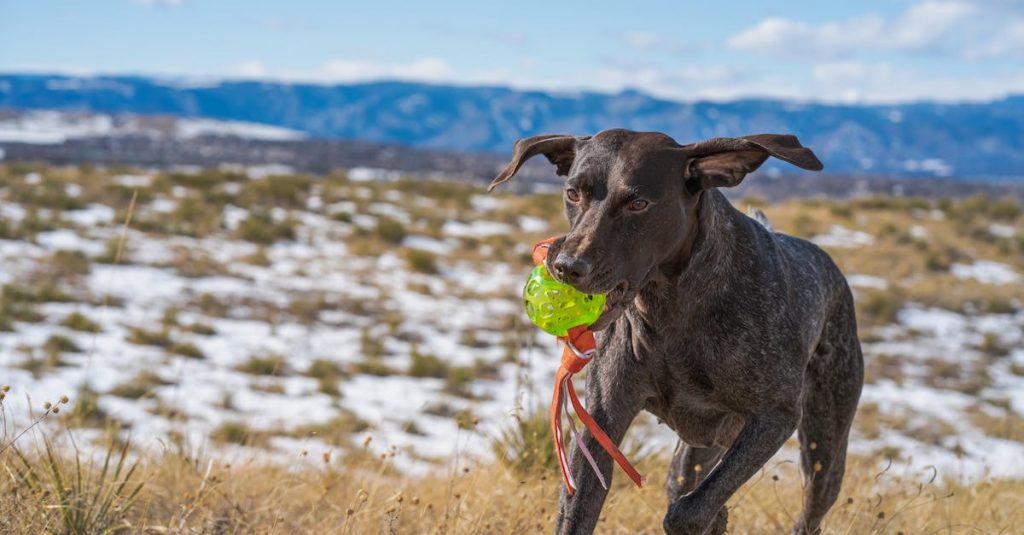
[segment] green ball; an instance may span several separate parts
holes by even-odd
[[[556,280],[549,273],[542,263],[532,271],[524,288],[524,301],[527,314],[532,322],[547,333],[560,337],[566,336],[569,329],[581,325],[592,325],[604,311],[606,298],[606,294],[585,294],[569,285]]]

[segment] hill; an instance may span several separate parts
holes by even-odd
[[[127,76],[80,77],[56,75],[0,74],[0,110],[66,110],[121,114],[164,115],[262,124],[293,130],[315,138],[355,139],[445,150],[507,152],[517,138],[544,132],[590,133],[611,127],[663,131],[684,142],[711,137],[763,132],[793,132],[816,151],[831,172],[962,178],[1017,178],[1024,174],[1024,95],[985,103],[915,103],[892,105],[844,105],[764,100],[742,100],[730,102],[673,102],[630,91],[614,94],[525,91],[501,87],[462,87],[403,82],[377,82],[334,86],[247,81],[193,81]]]

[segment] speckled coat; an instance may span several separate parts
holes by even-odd
[[[569,233],[554,243],[546,260],[553,274],[586,292],[609,292],[609,309],[597,324],[599,353],[590,365],[586,391],[588,409],[613,440],[619,442],[640,410],[651,412],[678,434],[680,441],[665,482],[669,506],[663,524],[666,533],[723,534],[727,524],[726,501],[798,430],[806,485],[803,510],[792,532],[817,533],[822,519],[838,495],[843,476],[847,439],[863,381],[863,365],[851,293],[841,272],[825,252],[809,242],[775,232],[735,209],[717,188],[734,186],[771,155],[809,170],[822,168],[816,157],[792,136],[764,135],[717,139],[681,146],[666,135],[614,129],[590,137],[538,136],[518,141],[513,159],[491,186],[507,181],[527,158],[543,153],[566,178],[566,212],[571,225]],[[607,493],[576,450],[570,464],[579,490],[572,497],[562,494],[557,533],[592,533]],[[606,475],[612,474],[612,460],[602,453],[597,462]],[[601,451],[589,434],[590,451]]]

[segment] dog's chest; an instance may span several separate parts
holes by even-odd
[[[646,400],[645,409],[653,414],[677,433],[683,441],[690,445],[698,447],[708,447],[716,444],[729,445],[742,425],[742,418],[723,407],[715,398],[715,385],[709,375],[699,368],[694,369],[666,371],[653,374],[651,378],[654,395]]]

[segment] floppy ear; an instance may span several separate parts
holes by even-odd
[[[575,157],[575,146],[577,142],[589,139],[589,137],[577,137],[566,135],[540,135],[518,140],[515,144],[512,160],[499,174],[488,187],[488,191],[491,191],[497,186],[513,177],[522,165],[532,157],[538,154],[543,154],[556,168],[557,174],[561,176],[567,175]]]
[[[738,185],[747,174],[755,171],[770,155],[804,169],[817,171],[823,169],[823,165],[810,149],[803,147],[794,135],[759,134],[737,138],[717,138],[681,147],[690,159],[685,175],[689,187],[704,189],[715,187],[729,187]]]

